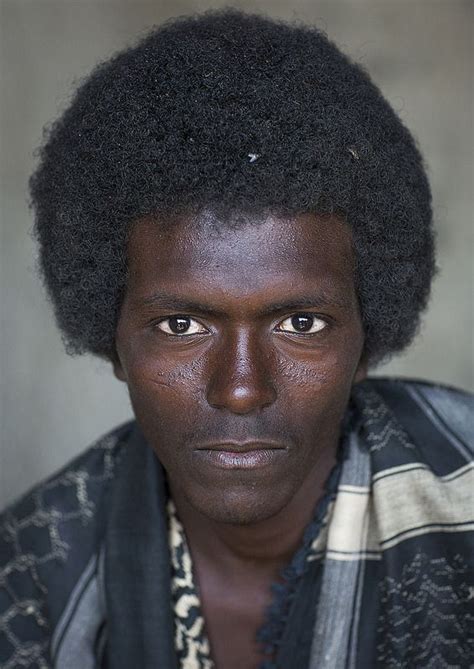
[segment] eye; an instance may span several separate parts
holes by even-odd
[[[312,314],[299,313],[287,318],[280,323],[277,330],[296,334],[313,334],[319,332],[327,326],[326,322]]]
[[[175,336],[184,335],[203,334],[209,331],[197,321],[187,316],[181,315],[176,315],[167,318],[159,322],[156,327],[166,334]]]

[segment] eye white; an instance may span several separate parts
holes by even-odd
[[[292,333],[301,334],[312,334],[320,331],[326,327],[326,322],[320,319],[313,315],[309,314],[295,314],[287,318],[278,325],[278,330]],[[312,324],[310,328],[306,330],[300,330],[296,329],[293,323],[293,319],[298,316],[303,316],[308,319],[312,320]]]
[[[181,316],[173,316],[162,321],[157,324],[157,328],[169,335],[176,336],[180,336],[206,333],[207,331],[200,323],[189,317]],[[174,322],[173,321],[182,323],[183,321],[188,323],[186,329],[181,332],[174,331],[170,326],[170,322]]]

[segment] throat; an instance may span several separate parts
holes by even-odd
[[[213,575],[204,571],[197,564],[196,575],[199,585],[199,594],[204,624],[204,633],[207,637],[210,654],[217,669],[239,669],[243,667],[257,669],[265,659],[270,659],[269,655],[264,655],[264,647],[258,636],[265,623],[268,609],[271,603],[271,582],[259,583],[258,588],[248,583],[237,588],[228,584],[219,584],[214,581]]]

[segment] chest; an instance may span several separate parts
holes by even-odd
[[[270,590],[262,587],[258,589],[251,589],[242,584],[241,588],[232,588],[222,589],[217,593],[209,592],[205,587],[201,587],[201,604],[205,625],[205,632],[209,640],[212,657],[216,669],[257,669],[265,659],[262,653],[262,645],[257,640],[257,633],[264,621],[266,609],[270,601]]]

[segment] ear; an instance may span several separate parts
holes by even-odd
[[[116,378],[121,381],[126,382],[127,380],[126,374],[119,357],[117,352],[115,351],[110,359],[113,368],[113,372]]]
[[[353,385],[365,379],[367,375],[368,369],[368,364],[364,356],[362,356],[355,373],[353,381]]]

